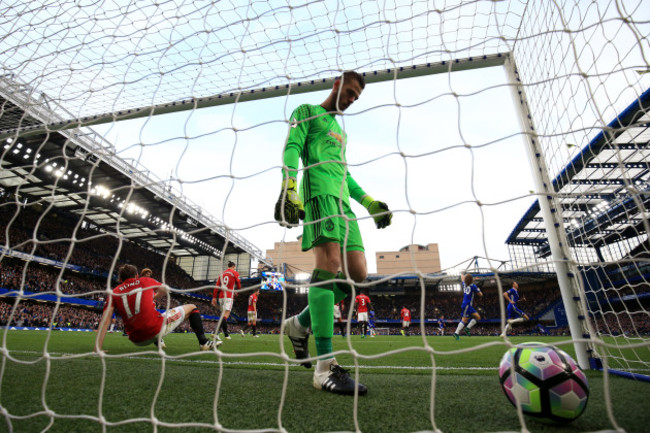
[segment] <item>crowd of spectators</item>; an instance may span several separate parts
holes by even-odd
[[[165,261],[164,256],[125,239],[82,226],[74,216],[52,209],[45,213],[26,207],[20,209],[20,217],[16,218],[16,204],[4,203],[0,205],[0,224],[6,228],[0,232],[0,245],[37,256],[74,265],[77,271],[6,256],[0,260],[0,288],[37,294],[42,293],[61,294],[98,302],[100,308],[108,290],[118,283],[109,269],[125,263],[133,264],[140,269],[147,267],[154,270],[153,277],[173,288],[172,294],[158,301],[158,308],[165,309],[188,303],[196,304],[205,318],[205,327],[208,332],[214,331],[220,311],[209,303],[210,289],[195,291],[202,286],[171,260]],[[458,321],[462,296],[461,291],[439,291],[433,289],[427,292],[423,301],[418,289],[395,295],[370,294],[377,321],[397,332],[402,307],[410,308],[413,320],[444,318],[449,327]],[[0,325],[65,327],[95,329],[99,321],[101,309],[65,304],[57,309],[54,303],[37,302],[28,294],[10,316],[15,304],[13,298],[0,298]],[[259,332],[278,333],[281,319],[297,314],[307,305],[307,294],[282,292],[262,292],[258,302]],[[629,335],[650,333],[650,323],[647,315],[604,314],[594,317],[598,329]],[[504,301],[496,288],[484,289],[484,296],[478,299],[475,305],[481,317],[492,322],[474,329],[476,334],[499,335],[500,321]],[[541,314],[560,298],[559,289],[546,287],[522,286],[520,290],[521,298],[519,306],[532,317]],[[234,300],[233,313],[230,320],[232,332],[237,332],[246,320],[247,300],[252,289],[244,287]],[[567,329],[539,327],[535,321],[514,328],[517,333],[554,333],[561,335]],[[436,334],[437,327],[427,324],[425,329],[428,335]],[[343,314],[346,318],[353,302],[348,298]],[[414,324],[412,334],[419,334],[422,329]],[[179,327],[180,332],[189,331],[188,325]]]
[[[69,328],[86,329],[96,329],[102,314],[91,308],[85,308],[66,305],[61,305],[54,315],[55,304],[38,302],[27,300],[23,300],[15,307],[15,299],[0,298],[0,326],[35,327]]]
[[[0,244],[14,250],[57,261],[80,266],[84,272],[91,273],[106,277],[111,267],[127,263],[132,264],[139,268],[164,269],[166,274],[158,276],[161,281],[171,287],[186,289],[193,286],[193,280],[186,272],[171,260],[165,261],[165,256],[157,252],[146,249],[135,243],[106,232],[82,227],[78,217],[52,208],[45,214],[28,207],[20,207],[20,218],[15,218],[17,208],[13,202],[0,204],[0,226],[7,229],[0,231]]]

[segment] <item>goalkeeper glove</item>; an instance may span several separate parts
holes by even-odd
[[[275,220],[279,222],[281,226],[292,228],[292,225],[298,224],[300,219],[304,219],[305,215],[303,204],[297,191],[297,182],[295,178],[288,178],[282,182],[282,189],[279,198],[275,205],[275,209],[274,216]]]
[[[382,229],[390,225],[392,220],[392,213],[385,202],[375,201],[371,196],[365,195],[362,199],[361,203],[368,211],[373,218],[376,225],[378,229]]]

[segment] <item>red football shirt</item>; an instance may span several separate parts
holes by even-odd
[[[404,307],[401,311],[401,317],[403,321],[409,321],[410,323],[411,317],[411,313],[409,309],[405,308]]]
[[[137,291],[137,289],[142,289],[154,286],[159,286],[162,284],[154,279],[146,277],[141,278],[129,278],[113,290],[112,299],[112,304],[122,318],[125,330],[128,335],[130,340],[134,342],[141,342],[155,337],[161,330],[163,323],[163,316],[156,310],[153,298],[157,288]]]
[[[355,302],[357,305],[357,312],[359,313],[368,312],[368,307],[370,304],[370,298],[366,295],[364,294],[356,295]]]
[[[213,298],[233,298],[236,284],[237,289],[241,289],[240,277],[237,271],[232,269],[227,269],[218,279],[216,283],[216,287],[213,292]],[[225,287],[228,290],[224,290]]]
[[[248,311],[255,312],[256,310],[256,303],[258,299],[257,295],[258,294],[254,293],[250,295],[248,301]]]

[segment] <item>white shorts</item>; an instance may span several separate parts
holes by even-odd
[[[409,327],[410,325],[410,321],[403,321],[402,323],[402,327]]]
[[[219,298],[219,302],[220,308],[222,313],[229,312],[232,310],[233,298],[227,298],[223,297],[225,298]]]
[[[185,312],[184,307],[180,306],[173,308],[166,311],[162,314],[163,319],[163,323],[162,327],[160,331],[156,336],[151,339],[139,342],[134,342],[135,345],[142,346],[152,344],[160,338],[161,339],[176,329],[185,319]]]
[[[334,306],[334,315],[333,313],[334,319],[338,319],[342,317],[341,316],[340,308],[336,303]]]
[[[358,321],[361,322],[367,322],[368,320],[368,313],[366,312],[359,312],[357,318]]]
[[[256,322],[257,316],[255,311],[248,311],[247,314],[248,322]]]

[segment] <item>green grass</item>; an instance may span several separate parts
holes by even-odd
[[[153,432],[152,419],[156,417],[159,432],[218,431],[217,426],[234,430],[285,428],[288,432],[355,431],[355,400],[351,397],[334,395],[314,389],[311,383],[312,371],[282,360],[279,336],[266,335],[256,339],[235,335],[221,346],[223,355],[195,352],[199,346],[192,334],[174,334],[166,337],[167,349],[164,359],[150,347],[138,348],[119,334],[108,334],[104,347],[109,352],[104,359],[91,354],[95,333],[21,331],[3,332],[4,344],[0,382],[0,431],[30,432],[35,431],[64,432],[102,432],[101,417],[107,422],[107,432]],[[355,359],[349,352],[356,351],[361,381],[369,387],[368,395],[358,400],[357,417],[358,429],[363,432],[406,432],[439,429],[444,432],[498,431],[522,431],[522,426],[515,411],[500,390],[496,369],[506,348],[502,341],[494,337],[466,337],[457,342],[450,337],[428,337],[428,347],[421,337],[380,337],[362,339],[355,335],[351,340],[335,337],[334,346],[341,364],[352,367]],[[628,432],[646,432],[649,416],[645,411],[650,384],[611,376],[608,385],[616,423]],[[615,429],[606,412],[605,381],[601,372],[588,371],[591,393],[586,411],[579,419],[565,426],[547,425],[527,418],[525,427],[534,432],[581,432]],[[431,388],[435,387],[433,416],[431,412]],[[286,338],[284,348],[291,353],[290,344]],[[543,342],[556,342],[560,339],[543,338]],[[572,347],[564,344],[563,349],[572,354]],[[479,346],[478,350],[464,351]]]

